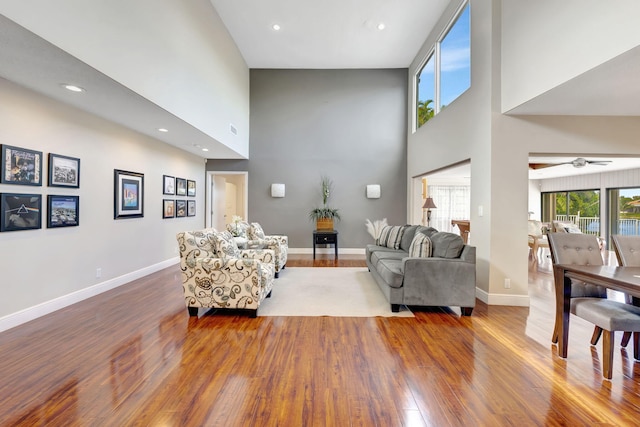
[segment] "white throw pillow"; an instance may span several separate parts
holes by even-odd
[[[376,245],[383,246],[394,249],[399,249],[402,238],[405,228],[405,226],[384,226],[381,231],[380,234],[376,240]]]
[[[410,246],[409,251],[409,257],[432,257],[432,243],[429,237],[422,233],[416,233],[416,234]]]

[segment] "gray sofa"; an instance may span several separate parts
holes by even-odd
[[[440,232],[430,227],[412,225],[403,227],[398,249],[381,245],[379,241],[366,247],[366,261],[370,272],[390,304],[392,312],[399,312],[400,305],[417,306],[459,306],[463,315],[469,316],[475,306],[476,280],[476,247],[465,245],[460,236],[452,233]],[[409,257],[409,250],[417,232],[429,236],[432,250],[431,257]]]

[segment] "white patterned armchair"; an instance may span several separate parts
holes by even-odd
[[[180,253],[180,264],[185,302],[190,316],[197,316],[199,307],[210,308],[235,309],[249,310],[250,317],[256,317],[258,308],[263,300],[270,295],[274,281],[275,269],[273,251],[266,249],[239,250],[228,231],[216,232],[213,228],[204,230],[178,233],[176,237],[178,242]]]
[[[275,257],[275,278],[279,277],[280,271],[285,268],[287,260],[288,248],[288,236],[282,235],[266,235],[259,223],[248,223],[244,221],[236,221],[226,225],[227,230],[236,237],[247,239],[247,244],[248,248],[257,247],[273,250]]]

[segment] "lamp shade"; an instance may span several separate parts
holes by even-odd
[[[285,184],[279,183],[273,183],[271,186],[271,197],[276,198],[281,198],[285,197]]]
[[[424,209],[433,209],[437,208],[432,198],[430,197],[428,197],[425,201],[424,205],[421,207]]]

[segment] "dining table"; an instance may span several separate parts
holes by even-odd
[[[600,265],[582,265],[558,264],[553,266],[556,295],[556,324],[558,328],[558,355],[563,358],[567,358],[569,321],[570,317],[571,283],[572,279],[598,285],[630,295],[634,305],[640,306],[640,267],[631,267]]]

